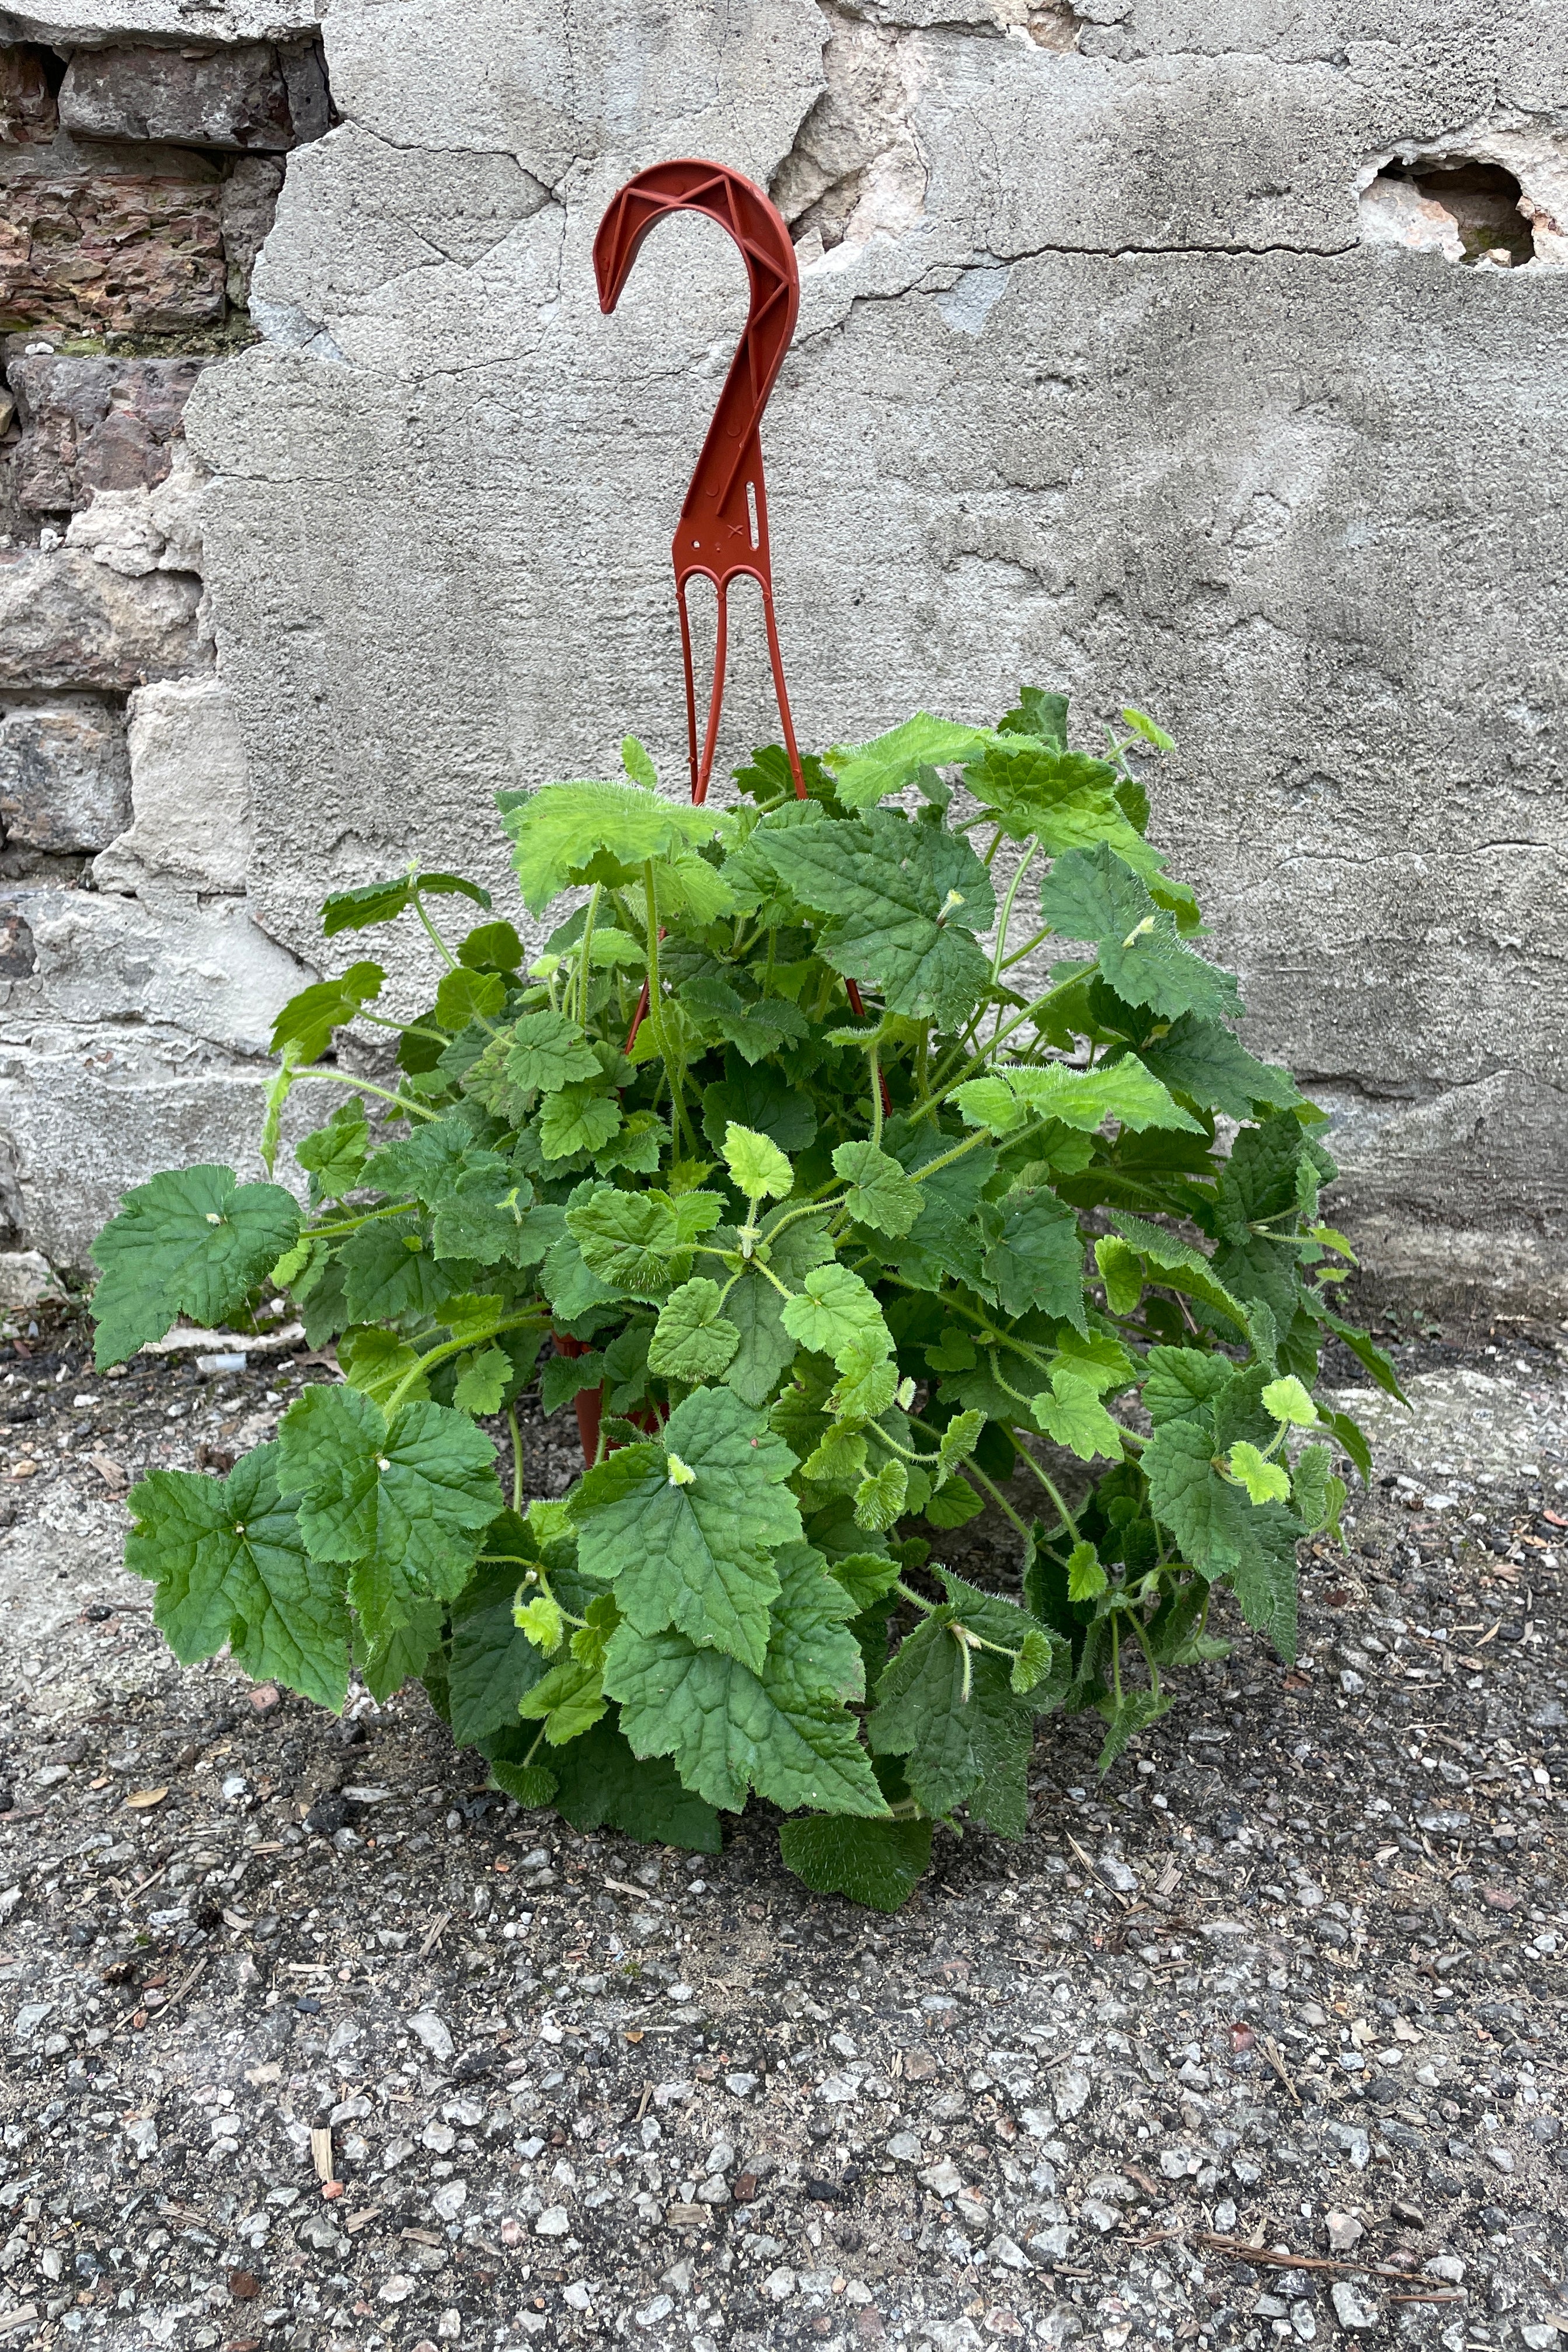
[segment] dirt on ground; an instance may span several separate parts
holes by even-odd
[[[931,1879],[892,1919],[811,1895],[784,1871],[765,1808],[728,1829],[721,1856],[691,1856],[573,1830],[489,1791],[416,1687],[381,1708],[359,1690],[342,1722],[216,1664],[176,1667],[121,1561],[127,1483],[147,1465],[226,1467],[325,1366],[287,1351],[209,1377],[175,1353],[99,1379],[68,1317],[0,1346],[0,2344],[339,2352],[629,2342],[659,2352],[809,2347],[1263,2346],[1349,2339],[1472,2347],[1568,2346],[1564,1621],[1568,1408],[1560,1337],[1540,1327],[1458,1349],[1418,1330],[1398,1350],[1416,1412],[1357,1397],[1379,1444],[1378,1481],[1346,1511],[1349,1551],[1304,1554],[1301,1656],[1289,1667],[1236,1620],[1230,1660],[1184,1674],[1177,1707],[1097,1779],[1098,1718],[1041,1723],[1026,1840],[940,1836]],[[575,1462],[571,1414],[528,1428],[531,1487],[559,1492]],[[1014,1565],[989,1525],[946,1556],[1001,1587]]]

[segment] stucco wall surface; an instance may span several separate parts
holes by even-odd
[[[707,224],[662,226],[612,319],[598,313],[589,249],[605,202],[631,172],[671,153],[712,155],[770,185],[797,227],[802,319],[764,426],[780,624],[803,741],[856,740],[920,707],[991,717],[1023,681],[1071,687],[1086,747],[1122,701],[1153,709],[1180,742],[1158,785],[1156,826],[1243,975],[1251,1045],[1291,1064],[1333,1112],[1348,1184],[1338,1214],[1389,1280],[1433,1299],[1466,1288],[1525,1306],[1562,1301],[1568,1265],[1562,478],[1568,378],[1568,14],[1528,0],[902,0],[826,8],[814,0],[615,0],[589,14],[541,0],[335,0],[322,29],[336,126],[293,153],[249,297],[265,341],[204,371],[184,422],[201,467],[205,643],[149,675],[148,745],[188,736],[216,685],[249,782],[236,802],[233,751],[212,753],[236,825],[219,887],[237,948],[157,937],[137,961],[106,930],[94,985],[64,977],[71,914],[46,911],[34,1061],[57,1068],[72,1021],[153,1022],[158,1052],[73,1077],[73,1120],[13,1108],[26,1237],[78,1257],[92,1215],[174,1148],[199,1095],[202,1150],[242,1103],[229,1152],[248,1150],[258,1013],[326,957],[314,918],[322,893],[427,856],[507,887],[490,802],[497,786],[602,770],[631,727],[679,787],[683,737],[668,533],[742,313],[739,257]],[[1498,163],[1518,176],[1535,243],[1525,267],[1466,266],[1456,231],[1426,237],[1415,187],[1373,180],[1420,157]],[[161,808],[180,795],[150,751],[132,832],[101,877],[155,930]],[[725,740],[734,756],[773,733],[757,630],[740,630]],[[107,1086],[141,1110],[91,1148],[79,1139]],[[188,815],[164,892],[202,911]],[[236,11],[230,38],[279,39],[297,26]],[[71,1173],[44,1209],[41,1154],[58,1149]]]

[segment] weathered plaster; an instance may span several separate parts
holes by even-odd
[[[743,11],[621,0],[587,16],[538,0],[336,0],[324,30],[338,129],[294,156],[254,286],[267,344],[205,373],[187,416],[192,444],[216,477],[204,509],[207,598],[256,791],[248,919],[302,962],[322,954],[313,911],[325,888],[381,874],[417,850],[506,885],[489,804],[497,785],[593,770],[633,725],[678,778],[682,732],[668,537],[741,315],[739,263],[706,224],[661,226],[612,320],[598,313],[589,249],[605,200],[642,163],[707,152],[771,181],[802,229],[803,316],[764,433],[783,640],[805,740],[866,734],[921,704],[976,717],[1000,709],[1022,677],[1074,688],[1085,733],[1126,698],[1155,709],[1182,743],[1161,788],[1159,825],[1244,973],[1254,1046],[1291,1061],[1336,1113],[1350,1182],[1342,1215],[1395,1282],[1543,1299],[1568,1276],[1561,711],[1564,613],[1557,480],[1568,392],[1568,296],[1555,230],[1568,142],[1568,19],[1520,0],[1097,0],[1070,8],[1005,0],[761,1]],[[1537,258],[1520,270],[1468,268],[1369,236],[1363,194],[1390,159],[1461,154],[1516,170],[1536,214]],[[741,631],[727,744],[737,752],[772,732],[754,632]]]

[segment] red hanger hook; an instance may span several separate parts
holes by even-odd
[[[746,261],[750,282],[748,316],[684,499],[672,546],[685,673],[692,800],[704,801],[712,767],[723,697],[729,585],[738,575],[753,579],[761,590],[772,671],[787,754],[797,796],[806,797],[787,696],[773,606],[766,495],[760,439],[761,418],[794,332],[799,304],[799,269],[786,225],[764,193],[742,174],[726,166],[695,159],[676,159],[651,166],[630,180],[611,202],[595,236],[594,257],[602,310],[613,312],[644,238],[670,213],[692,210],[715,221],[731,236]],[[717,595],[715,666],[707,717],[700,748],[687,587],[694,574],[710,581]]]

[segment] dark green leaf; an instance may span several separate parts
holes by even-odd
[[[94,1356],[100,1370],[123,1360],[146,1342],[161,1337],[182,1313],[205,1325],[220,1324],[236,1312],[297,1238],[301,1217],[297,1202],[279,1186],[259,1183],[239,1186],[231,1169],[203,1165],[159,1175],[122,1196],[121,1211],[94,1241],[93,1255],[102,1273],[92,1300],[98,1330]]]
[[[897,1911],[908,1898],[929,1864],[933,1828],[930,1821],[876,1821],[816,1813],[781,1824],[779,1851],[786,1866],[814,1892],[841,1895],[855,1902],[888,1914]]]

